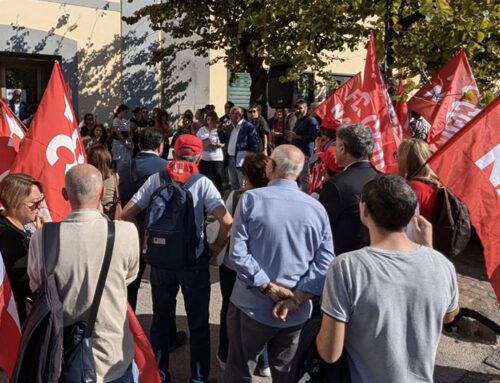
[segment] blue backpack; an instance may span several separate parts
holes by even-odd
[[[202,228],[198,231],[195,219],[193,199],[188,189],[204,175],[193,173],[183,185],[172,180],[166,170],[159,173],[160,179],[162,185],[153,193],[146,211],[145,222],[145,231],[143,251],[145,261],[152,266],[163,269],[178,270],[193,266],[196,260],[196,250],[198,246]]]

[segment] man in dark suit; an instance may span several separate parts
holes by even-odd
[[[16,89],[13,93],[12,95],[12,99],[10,101],[10,108],[15,115],[19,118],[19,120],[23,121],[29,117],[29,114],[28,107],[25,101],[22,100],[22,92],[20,89]]]
[[[241,167],[244,159],[249,152],[258,152],[263,151],[263,146],[258,136],[255,126],[243,118],[243,112],[242,108],[238,106],[234,106],[230,112],[230,116],[231,124],[227,127],[226,131],[219,131],[220,140],[224,145],[225,160],[228,168],[231,187],[234,190],[240,189],[243,185],[243,175],[241,171]]]
[[[119,187],[121,202],[124,207],[132,197],[150,176],[159,172],[165,169],[167,161],[159,156],[163,153],[164,143],[163,133],[160,129],[151,127],[145,127],[140,133],[138,142],[140,151],[130,162],[125,164],[118,170],[120,178]],[[128,287],[128,301],[135,312],[137,297],[140,286],[141,279],[146,267],[146,264],[141,253],[138,277]],[[170,330],[170,339],[174,339],[171,346],[171,351],[183,344],[186,338],[186,333],[182,331],[177,332],[175,321],[174,321]],[[140,239],[141,247],[143,242],[145,212],[136,216],[136,221]]]
[[[374,142],[371,129],[362,124],[350,124],[339,127],[337,131],[336,152],[337,162],[344,167],[344,171],[332,178],[324,184],[320,193],[320,202],[324,205],[329,217],[333,235],[334,245],[336,255],[359,249],[369,244],[369,232],[361,222],[359,214],[359,203],[362,186],[378,174],[377,170],[370,164],[369,159],[372,155]]]

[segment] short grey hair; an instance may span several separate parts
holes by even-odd
[[[65,187],[69,200],[77,204],[82,204],[99,198],[100,193],[103,185],[102,176],[98,169],[89,164],[83,164],[72,167],[65,175]]]
[[[363,124],[358,123],[354,124],[347,124],[339,127],[336,134],[337,138],[341,140],[345,147],[346,151],[354,157],[360,159],[369,159],[372,155],[374,143],[373,135],[369,127]]]
[[[278,174],[282,177],[289,176],[296,178],[298,177],[302,170],[304,165],[304,156],[300,151],[297,156],[296,151],[286,150],[288,145],[280,145],[273,151],[271,157],[275,164],[275,169]]]

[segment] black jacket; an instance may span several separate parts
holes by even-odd
[[[10,222],[7,218],[0,214],[0,252],[4,262],[6,270],[15,300],[16,300],[20,322],[22,324],[26,317],[26,312],[25,299],[32,294],[29,286],[29,279],[27,273],[27,264],[30,236],[29,234],[19,229]]]
[[[378,171],[367,161],[350,164],[347,169],[333,177],[326,183],[323,186],[320,193],[320,201],[324,206],[328,214],[332,230],[335,253],[337,255],[347,252],[359,249],[369,244],[369,234],[367,229],[361,222],[359,215],[359,203],[361,191],[365,183],[377,175]]]

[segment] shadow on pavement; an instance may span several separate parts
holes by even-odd
[[[475,230],[473,230],[470,241],[466,249],[460,254],[454,258],[449,258],[453,263],[458,273],[476,279],[483,281],[487,280],[484,258],[482,245]]]
[[[490,379],[495,377],[494,375],[479,373],[481,372],[473,372],[457,368],[441,366],[436,365],[434,373],[434,383],[486,383]]]

